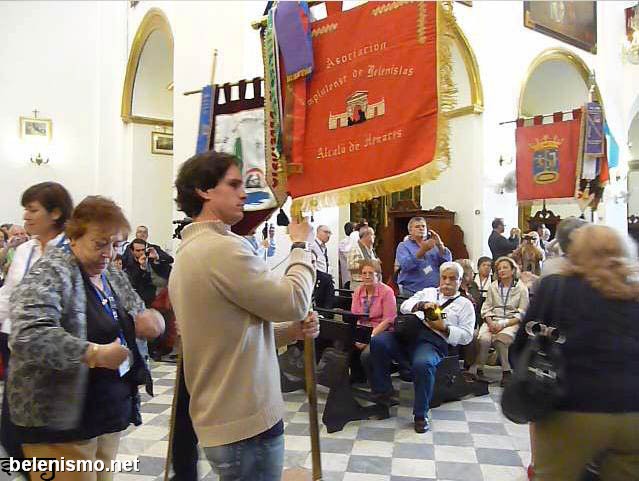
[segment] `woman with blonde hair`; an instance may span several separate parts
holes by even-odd
[[[566,366],[562,384],[565,393],[555,412],[535,424],[534,450],[535,454],[535,480],[540,481],[576,481],[582,479],[588,464],[594,462],[600,466],[601,481],[637,479],[639,471],[639,343],[639,268],[636,258],[636,248],[613,229],[599,225],[587,225],[573,232],[568,252],[569,262],[559,274],[543,278],[524,321],[549,321],[558,308],[553,324],[565,338],[565,343],[559,345]],[[514,355],[522,351],[527,337],[522,329],[513,347]],[[552,299],[560,289],[561,299]]]
[[[500,257],[495,263],[495,268],[497,272],[497,280],[493,282],[488,290],[486,300],[482,306],[481,313],[484,322],[480,328],[478,336],[479,350],[476,362],[469,370],[470,375],[484,378],[483,368],[488,356],[489,349],[492,345],[497,351],[503,371],[501,385],[504,386],[508,381],[511,375],[511,368],[508,355],[508,347],[512,344],[519,329],[520,322],[528,306],[529,300],[528,290],[524,283],[519,281],[519,270],[515,261],[509,257]]]

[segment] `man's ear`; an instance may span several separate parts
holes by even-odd
[[[196,187],[195,191],[199,197],[203,199],[204,200],[210,200],[211,196],[211,195],[209,192],[210,188],[205,191],[201,189],[197,188]]]

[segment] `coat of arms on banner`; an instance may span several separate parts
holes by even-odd
[[[550,139],[547,135],[540,139],[536,139],[535,143],[528,145],[533,152],[533,161],[532,165],[533,169],[533,179],[536,184],[550,184],[559,181],[560,153],[559,149],[564,140],[556,136]]]
[[[576,168],[581,156],[579,152],[582,126],[582,114],[581,109],[576,109],[570,113],[571,119],[564,119],[564,113],[560,112],[554,114],[552,123],[542,124],[542,117],[538,116],[534,120],[533,125],[526,125],[523,119],[518,119],[516,133],[517,155],[516,175],[517,179],[517,199],[519,203],[527,203],[538,200],[548,200],[573,198],[575,191]]]

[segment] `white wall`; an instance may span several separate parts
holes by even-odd
[[[171,239],[173,231],[172,219],[173,209],[173,200],[171,195],[173,180],[173,156],[160,154],[151,154],[151,140],[152,132],[158,129],[152,125],[130,125],[133,132],[133,148],[132,157],[133,161],[132,178],[133,201],[129,220],[134,230],[136,225],[146,225],[150,232],[149,239],[164,248],[172,249]]]
[[[72,194],[76,202],[88,194],[95,193],[98,172],[99,92],[100,85],[96,73],[100,66],[98,9],[96,4],[81,2],[0,2],[0,29],[3,33],[3,40],[0,44],[0,143],[0,190],[3,200],[0,204],[0,217],[3,221],[19,221],[23,213],[18,201],[23,190],[34,183],[50,180],[62,183]],[[42,149],[30,148],[19,136],[19,116],[33,117],[32,110],[38,108],[40,117],[53,119],[52,142]],[[38,167],[29,162],[29,157],[39,151],[51,160],[48,165]]]

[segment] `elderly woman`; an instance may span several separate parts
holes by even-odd
[[[352,297],[351,312],[364,315],[358,319],[358,324],[371,327],[372,329],[371,338],[385,331],[392,331],[397,312],[396,300],[393,289],[381,282],[381,265],[378,260],[368,259],[360,261],[360,269],[361,283],[354,292]],[[361,351],[361,363],[368,372],[370,354],[369,345],[357,342],[355,347]],[[357,352],[351,362],[351,378],[353,382],[364,380],[357,360]]]
[[[511,368],[508,356],[508,348],[513,342],[523,316],[528,306],[529,300],[528,290],[524,284],[518,281],[518,266],[512,258],[502,257],[496,261],[497,280],[492,283],[488,291],[486,300],[482,306],[481,313],[484,322],[480,328],[478,336],[479,350],[476,362],[468,371],[471,375],[483,378],[483,368],[488,356],[489,349],[492,345],[498,353],[503,373],[501,383],[502,387],[507,383],[511,375]]]
[[[462,266],[453,262],[445,262],[440,267],[440,288],[428,288],[421,290],[402,303],[400,311],[404,314],[414,313],[422,322],[423,326],[416,338],[408,345],[402,345],[400,340],[391,332],[384,332],[372,338],[370,347],[371,379],[371,387],[377,402],[388,404],[393,392],[390,376],[391,360],[402,361],[407,355],[411,362],[414,385],[414,428],[417,433],[424,433],[429,429],[428,416],[429,409],[434,390],[436,369],[441,360],[447,355],[449,345],[466,345],[472,341],[475,316],[472,302],[459,294],[463,273]],[[433,317],[433,311],[439,308],[439,314]]]
[[[360,261],[360,272],[362,283],[353,293],[351,309],[353,313],[365,315],[367,317],[359,319],[358,323],[373,328],[372,337],[387,330],[393,331],[393,324],[397,314],[397,309],[396,300],[393,289],[381,282],[381,266],[378,260],[369,259]],[[367,346],[358,346],[362,349]]]
[[[120,434],[131,423],[140,424],[138,385],[146,383],[150,390],[150,375],[137,347],[136,337],[154,338],[163,331],[162,317],[155,311],[145,310],[143,302],[133,290],[124,274],[110,264],[118,244],[125,239],[129,225],[120,208],[110,200],[97,196],[85,198],[75,209],[64,230],[70,241],[69,250],[55,249],[48,252],[34,265],[13,294],[11,315],[12,327],[9,343],[12,352],[11,365],[7,389],[12,419],[18,430],[26,457],[102,460],[108,468],[116,455]],[[112,480],[113,473],[77,472],[58,472],[55,479],[79,481]],[[32,480],[38,479],[39,473],[32,472]]]
[[[552,321],[566,339],[565,343],[559,345],[565,364],[563,383],[565,393],[555,413],[534,424],[536,433],[533,443],[535,455],[535,479],[539,481],[561,480],[572,481],[583,479],[587,464],[595,461],[600,466],[600,480],[635,480],[639,471],[639,398],[637,391],[639,362],[639,272],[635,248],[610,227],[599,225],[587,225],[573,231],[568,249],[568,262],[563,265],[560,275],[544,277],[523,321]],[[521,353],[527,337],[522,329],[512,347],[514,355]],[[556,307],[556,293],[561,294],[557,319],[553,319]]]

